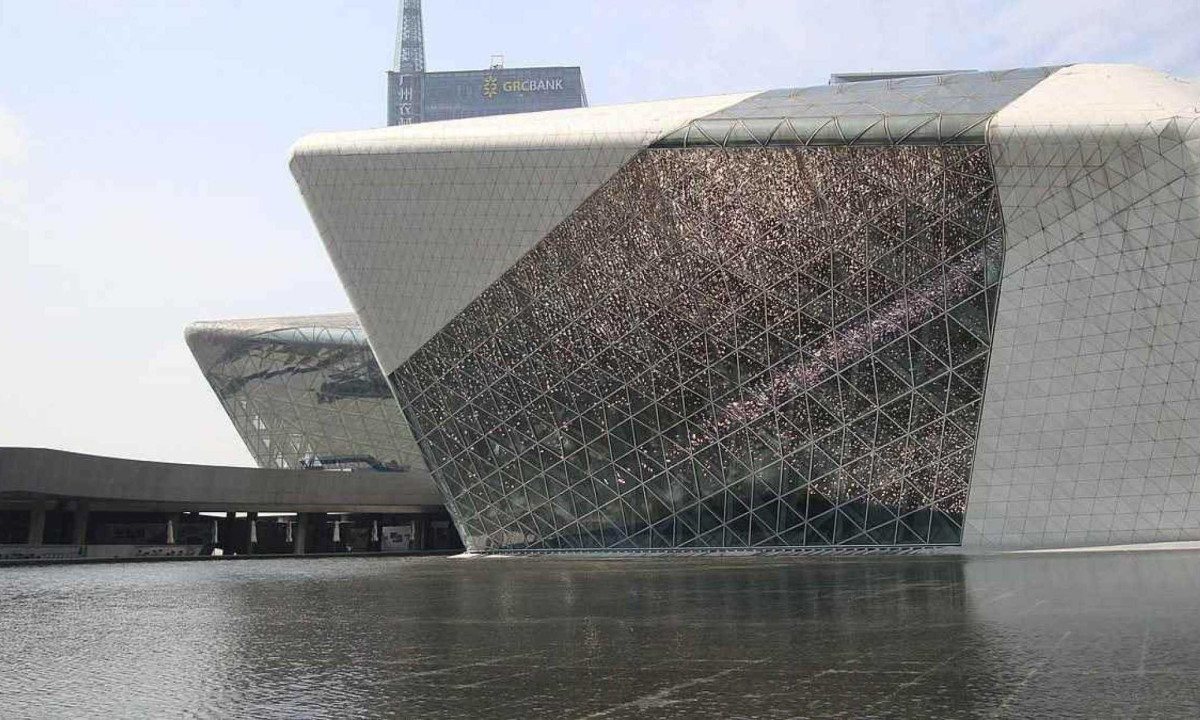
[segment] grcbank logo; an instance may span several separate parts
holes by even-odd
[[[493,75],[489,75],[484,78],[482,89],[482,92],[485,98],[490,99],[494,98],[499,93],[497,80]]]

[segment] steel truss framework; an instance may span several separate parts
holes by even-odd
[[[653,149],[643,151],[390,377],[429,466],[471,550],[957,545],[960,539],[998,293],[1003,249],[1003,225],[986,147],[980,144],[876,147],[780,147]]]

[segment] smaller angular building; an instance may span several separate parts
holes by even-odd
[[[367,344],[365,337],[353,313],[317,316],[200,322],[187,327],[185,337],[194,357],[258,465],[263,468],[360,469],[426,472],[417,446]]]

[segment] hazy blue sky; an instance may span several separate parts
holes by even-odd
[[[181,331],[191,320],[340,311],[349,307],[285,166],[288,147],[307,131],[381,126],[385,115],[383,72],[391,61],[396,12],[394,0],[370,2],[52,2],[45,0],[0,0],[0,445],[31,445],[152,459],[249,465],[250,458],[189,355]],[[834,71],[934,68],[1000,68],[1079,61],[1133,62],[1187,77],[1200,77],[1199,0],[1160,2],[1029,0],[1021,2],[823,2],[659,0],[532,1],[426,0],[425,23],[428,67],[439,70],[481,68],[493,53],[504,53],[508,65],[580,64],[592,104],[820,84]]]

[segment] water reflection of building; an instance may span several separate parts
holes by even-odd
[[[1200,314],[1187,302],[1198,254],[1196,155],[1200,139],[1196,86],[1138,67],[1081,66],[851,80],[820,87],[310,136],[296,146],[291,166],[369,339],[466,542],[472,550],[665,549],[1072,545],[1200,537],[1200,425],[1192,381],[1200,351]]]

